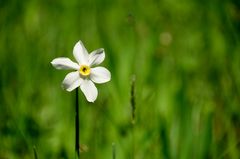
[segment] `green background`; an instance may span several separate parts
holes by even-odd
[[[53,68],[50,63],[54,58],[62,56],[74,59],[72,53],[73,47],[78,40],[82,40],[89,52],[99,48],[105,48],[106,58],[102,65],[111,71],[112,78],[110,82],[98,86],[99,96],[94,104],[88,103],[81,91],[79,96],[80,116],[80,136],[81,144],[89,150],[80,154],[82,159],[112,159],[112,143],[115,143],[116,159],[204,159],[209,158],[218,159],[227,158],[240,159],[240,47],[239,43],[240,27],[240,0],[234,0],[129,0],[4,0],[0,0],[0,159],[34,159],[33,149],[35,145],[39,158],[58,159],[74,158],[74,109],[74,91],[70,93],[65,91],[61,87],[61,83],[68,71],[60,71]],[[131,79],[134,74],[136,78],[135,89],[136,114],[135,125],[131,125]]]

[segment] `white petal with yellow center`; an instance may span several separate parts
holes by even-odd
[[[94,51],[89,54],[81,41],[80,41],[75,44],[75,45],[73,49],[73,55],[78,63],[76,63],[72,61],[68,58],[62,57],[54,59],[51,63],[56,69],[72,69],[77,71],[69,73],[68,73],[64,79],[62,83],[62,85],[67,91],[71,91],[79,87],[82,91],[89,102],[94,102],[96,99],[98,95],[98,91],[94,83],[92,82],[99,83],[103,83],[108,82],[111,78],[111,74],[107,69],[103,67],[99,67],[91,68],[92,67],[99,64],[103,62],[105,58],[105,54],[104,49],[98,49]]]

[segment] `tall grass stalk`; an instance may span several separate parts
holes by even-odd
[[[133,75],[131,81],[131,97],[130,101],[131,103],[131,111],[132,119],[131,122],[133,126],[135,123],[135,115],[136,107],[135,92],[135,82],[136,78],[135,80],[135,75]]]
[[[116,150],[115,143],[112,143],[112,159],[116,159]]]
[[[33,146],[34,155],[34,159],[38,159],[37,151],[35,146]]]
[[[131,128],[132,138],[132,159],[136,158],[135,157],[135,134],[134,136],[135,132],[134,134],[135,120],[135,115],[136,107],[135,92],[135,75],[133,75],[131,81],[131,95],[130,99],[131,107],[131,122],[132,130]]]

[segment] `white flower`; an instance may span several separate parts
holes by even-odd
[[[78,42],[77,42],[73,49],[73,54],[77,62],[78,63],[76,63],[72,61],[68,58],[64,57],[55,58],[51,63],[56,69],[72,69],[76,71],[68,73],[62,83],[63,88],[70,92],[71,91],[78,87],[80,87],[80,88],[89,102],[93,102],[97,99],[98,91],[94,83],[104,83],[110,81],[111,77],[110,73],[106,68],[102,67],[94,67],[94,66],[99,64],[104,61],[105,55],[104,49],[98,49],[94,51],[89,54],[81,41],[80,41]]]

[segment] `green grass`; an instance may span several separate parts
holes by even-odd
[[[52,59],[60,56],[69,57],[73,60],[72,51],[74,45],[78,40],[82,40],[89,52],[98,48],[105,48],[106,58],[102,65],[111,71],[112,79],[109,83],[97,86],[99,93],[98,98],[94,104],[88,103],[81,91],[79,96],[80,116],[80,140],[82,144],[88,147],[88,151],[80,154],[82,159],[112,159],[112,143],[114,143],[116,159],[152,159],[203,159],[207,158],[220,159],[228,158],[235,159],[240,158],[240,53],[239,37],[240,33],[240,3],[236,0],[211,1],[203,0],[185,0],[180,2],[176,0],[141,0],[137,1],[121,0],[28,0],[24,1],[12,0],[0,0],[0,133],[0,158],[19,159],[33,159],[36,153],[38,158],[57,159],[74,158],[74,109],[74,92],[68,93],[61,88],[61,83],[68,71],[59,71],[54,69],[50,63]],[[135,94],[136,108],[134,130],[131,124],[132,117],[131,106],[131,80],[133,74],[136,75]]]

